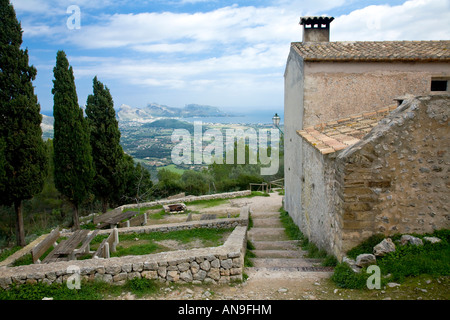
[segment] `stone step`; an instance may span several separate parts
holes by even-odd
[[[253,222],[253,227],[260,228],[282,228],[282,226],[281,221],[277,218],[264,218],[262,219],[254,219]]]
[[[329,278],[333,272],[333,268],[329,267],[310,267],[288,267],[284,268],[272,267],[252,267],[246,268],[246,273],[250,278],[283,279],[302,279],[310,277],[314,277],[314,279],[321,278]]]
[[[321,263],[321,259],[314,259],[298,258],[294,259],[284,258],[251,258],[252,264],[253,262],[253,266],[258,268],[262,267],[269,268],[281,268],[279,269],[288,268],[312,267]]]
[[[295,240],[287,240],[285,241],[255,241],[251,243],[255,246],[255,250],[298,250],[299,248],[298,243],[299,245],[299,241]]]
[[[251,215],[252,219],[262,219],[275,218],[279,219],[280,215],[280,213],[278,212],[252,212]]]
[[[304,253],[304,252],[297,250],[252,250],[252,251],[256,256],[258,258],[278,258],[295,259],[302,258]]]
[[[284,229],[285,228],[255,228],[255,227],[250,229],[248,233],[248,239],[252,241],[256,241],[260,240],[267,241],[272,241],[289,240],[286,235]]]

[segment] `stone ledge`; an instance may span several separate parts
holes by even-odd
[[[195,196],[190,196],[182,197],[174,199],[160,200],[149,202],[140,203],[139,205],[135,204],[130,204],[121,206],[117,208],[122,211],[125,209],[135,208],[142,207],[150,207],[158,205],[163,205],[181,202],[189,202],[201,200],[221,199],[225,199],[238,197],[251,195],[251,190],[243,190],[245,191],[240,191],[224,193],[213,194],[209,195]]]
[[[90,281],[98,280],[113,284],[122,284],[128,279],[143,277],[163,281],[173,282],[212,283],[225,283],[235,280],[241,280],[246,246],[247,226],[237,226],[222,246],[215,247],[173,251],[139,256],[116,257],[107,259],[97,259],[66,261],[47,264],[37,264],[14,267],[0,267],[0,287],[6,289],[13,285],[18,284],[44,282],[50,284],[55,282],[62,283],[68,279],[73,273],[69,272],[69,267],[79,269],[81,278]]]

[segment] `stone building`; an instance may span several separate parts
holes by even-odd
[[[303,42],[292,42],[285,73],[285,208],[302,231],[312,242],[341,258],[347,250],[375,233],[430,232],[434,229],[449,227],[449,217],[445,204],[447,200],[450,181],[448,176],[450,159],[448,154],[449,136],[448,118],[449,114],[450,41],[329,42],[330,24],[333,18],[323,17],[305,17],[299,22],[304,27]],[[422,96],[414,99],[407,97]]]

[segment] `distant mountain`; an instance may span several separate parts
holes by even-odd
[[[159,119],[161,120],[157,120],[150,123],[146,123],[141,126],[141,128],[154,128],[183,129],[187,129],[191,134],[194,130],[194,125],[190,123],[184,121],[180,121],[175,119]]]
[[[119,121],[151,122],[155,120],[155,118],[168,117],[177,118],[200,117],[225,117],[229,115],[221,111],[219,108],[211,106],[192,104],[187,105],[183,108],[178,108],[161,105],[155,103],[151,103],[143,108],[135,108],[127,105],[123,105],[117,110],[116,114]]]

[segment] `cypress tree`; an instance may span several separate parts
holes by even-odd
[[[34,67],[29,65],[28,50],[21,50],[22,40],[22,31],[21,26],[16,17],[15,10],[8,0],[0,0],[0,148],[0,166],[0,204],[7,205],[14,205],[16,216],[16,241],[19,246],[25,246],[25,235],[22,211],[22,201],[31,198],[42,190],[47,170],[47,154],[45,145],[42,137],[40,107],[32,83],[36,76],[37,71]]]
[[[89,128],[86,120],[83,115],[83,110],[79,107],[72,67],[69,64],[68,60],[64,51],[58,51],[54,73],[54,86],[52,92],[54,96],[54,138],[53,142],[54,150],[54,177],[56,188],[73,204],[73,228],[78,229],[79,225],[78,210],[80,205],[89,197],[94,174],[91,151],[89,140]]]
[[[124,178],[121,169],[121,164],[124,160],[124,153],[120,143],[120,133],[115,113],[113,100],[111,95],[109,89],[105,86],[95,77],[93,80],[93,93],[87,97],[86,114],[90,128],[90,140],[92,151],[94,166],[96,174],[94,181],[94,194],[102,200],[102,211],[106,212],[109,203],[112,199],[116,198],[116,194],[121,190],[120,186]]]

